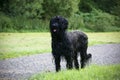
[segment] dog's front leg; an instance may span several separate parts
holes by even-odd
[[[61,69],[60,62],[61,58],[60,60],[60,56],[56,56],[54,57],[55,59],[55,64],[56,72],[57,72]]]

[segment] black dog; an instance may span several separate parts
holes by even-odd
[[[79,69],[79,65],[77,57],[78,57],[78,53],[80,53],[81,59],[81,68],[84,68],[85,67],[85,63],[89,60],[89,57],[90,59],[92,55],[91,54],[87,54],[88,40],[88,39],[87,35],[82,32],[78,31],[71,32],[67,32],[66,30],[68,27],[68,21],[64,18],[60,16],[57,16],[53,17],[50,21],[50,29],[52,40],[52,54],[55,60],[55,63],[56,71],[59,71],[60,69],[60,63],[61,57],[64,57],[67,63],[66,66],[68,69],[72,69],[73,67],[73,63],[74,61],[74,65],[76,69]]]

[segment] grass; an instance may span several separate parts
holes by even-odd
[[[49,33],[0,33],[0,55],[1,53],[0,58],[2,59],[9,58],[20,57],[20,56],[33,54],[42,53],[49,52],[50,50],[50,37]]]
[[[120,80],[120,63],[119,65],[105,66],[100,66],[94,65],[87,67],[84,69],[78,71],[76,70],[68,70],[57,72],[59,73],[51,72],[45,73],[33,75],[29,80]]]
[[[35,54],[46,53],[51,52],[51,40],[50,33],[46,32],[41,32],[43,33],[0,33],[0,59],[2,59],[13,58],[22,56]],[[101,44],[114,43],[120,43],[120,32],[106,32],[104,33],[87,33],[87,34],[89,38],[89,46]]]
[[[102,44],[115,43],[120,43],[120,32],[105,32],[103,33],[88,33],[89,41],[89,46],[94,45]]]

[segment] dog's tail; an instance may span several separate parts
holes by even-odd
[[[88,53],[86,59],[88,59],[92,57],[92,54],[89,53],[89,55]]]

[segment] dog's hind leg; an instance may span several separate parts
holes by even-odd
[[[80,49],[81,62],[81,68],[84,68],[85,67],[85,63],[89,60],[89,57],[90,59],[92,55],[91,54],[87,54],[87,45],[86,45]]]
[[[72,65],[73,61],[71,56],[65,56],[65,57],[67,64],[66,65],[67,69],[72,69],[73,67],[73,63]]]
[[[85,66],[85,62],[86,54],[82,49],[80,52],[81,60],[80,59],[81,67],[82,68],[86,67]]]

